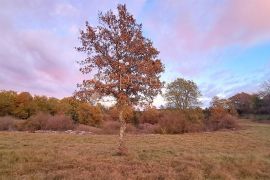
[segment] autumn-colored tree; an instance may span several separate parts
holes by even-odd
[[[233,103],[228,99],[223,99],[216,96],[215,95],[212,99],[211,104],[211,108],[214,109],[219,109],[220,111],[224,111],[224,113],[228,113],[232,115],[236,115],[237,113]]]
[[[97,106],[93,106],[87,103],[83,103],[79,105],[78,112],[78,119],[81,124],[84,124],[94,126],[99,126],[101,124],[103,117],[101,109]]]
[[[0,91],[0,116],[12,115],[15,108],[15,104],[17,93],[13,91]]]
[[[253,99],[254,99],[252,95],[242,92],[243,93],[239,93],[229,98],[229,99],[233,104],[239,114],[250,113],[252,113],[253,103]]]
[[[52,115],[54,115],[58,113],[59,111],[59,107],[60,103],[59,99],[53,97],[49,97],[51,98],[48,98],[48,112]]]
[[[34,96],[33,101],[33,105],[35,109],[35,111],[36,113],[41,112],[47,113],[48,111],[48,98],[45,96]]]
[[[198,99],[201,95],[201,94],[198,87],[194,82],[190,80],[186,80],[182,78],[177,78],[176,80],[168,84],[167,87],[165,94],[165,98],[169,107],[175,108],[183,110],[186,109],[193,108],[199,105],[199,101]]]
[[[95,95],[98,97],[113,97],[116,101],[117,106],[120,111],[119,116],[119,120],[121,124],[120,130],[119,147],[119,153],[126,152],[127,149],[124,144],[124,134],[126,127],[126,123],[123,117],[123,111],[126,106],[138,105],[153,101],[153,97],[159,93],[163,83],[159,80],[160,74],[165,70],[161,62],[158,58],[159,53],[150,40],[144,37],[142,33],[142,25],[137,23],[135,19],[127,10],[125,5],[117,5],[117,13],[115,13],[111,10],[105,13],[99,13],[99,25],[95,27],[86,22],[86,29],[81,31],[80,38],[82,46],[76,49],[80,52],[86,53],[87,58],[79,62],[82,67],[80,70],[83,74],[89,74],[93,75],[92,78],[83,81],[83,83],[79,85],[80,90],[75,93],[82,99],[90,99],[88,98]]]
[[[33,106],[33,98],[31,94],[27,92],[23,92],[17,95],[15,105],[16,107],[14,113],[16,117],[23,119],[27,119],[28,118],[33,114],[34,114],[34,110],[35,110]]]
[[[78,116],[78,108],[81,103],[80,101],[73,97],[67,97],[60,100],[60,110],[59,108],[60,113],[64,113],[65,115],[70,116],[75,123],[79,121]]]
[[[224,128],[228,129],[235,128],[238,126],[236,120],[236,118],[232,115],[236,115],[237,114],[235,109],[233,105],[230,100],[226,99],[222,99],[216,96],[211,100],[209,123],[212,130],[216,130]]]

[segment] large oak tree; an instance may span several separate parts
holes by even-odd
[[[86,53],[87,57],[79,62],[81,66],[80,71],[84,74],[89,74],[89,79],[85,80],[79,86],[79,90],[75,93],[82,99],[91,99],[91,96],[104,97],[113,97],[116,101],[117,106],[120,109],[119,118],[121,124],[120,133],[119,152],[122,153],[126,149],[123,138],[126,127],[126,123],[123,117],[124,107],[127,106],[132,106],[152,102],[154,97],[159,93],[163,84],[160,80],[160,75],[164,70],[164,66],[158,58],[159,52],[153,45],[151,41],[143,36],[142,31],[142,25],[137,23],[135,19],[127,10],[125,5],[118,5],[116,14],[111,10],[105,13],[100,12],[98,17],[99,25],[95,27],[86,22],[86,28],[80,32],[81,47],[76,48],[80,52]]]

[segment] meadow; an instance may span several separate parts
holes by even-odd
[[[129,148],[129,152],[127,156],[120,156],[116,155],[117,149],[118,136],[114,135],[79,135],[60,133],[40,133],[18,132],[0,132],[0,179],[270,179],[270,124],[257,123],[244,119],[240,120],[241,129],[233,131],[229,130],[212,132],[194,133],[189,133],[177,135],[128,134],[126,140]]]

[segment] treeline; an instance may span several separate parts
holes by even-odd
[[[120,125],[118,121],[119,111],[116,106],[106,108],[100,104],[94,105],[79,100],[73,97],[68,97],[61,99],[53,98],[49,98],[45,96],[33,96],[27,92],[18,93],[13,91],[0,91],[0,117],[0,130],[28,130],[32,131],[39,130],[65,130],[74,129],[94,131],[96,133],[107,133],[111,134],[118,133]],[[219,99],[213,99],[210,109],[204,110],[198,107],[194,108],[184,109],[170,108],[158,109],[154,107],[148,107],[143,111],[136,110],[132,107],[126,107],[124,113],[125,120],[128,124],[127,127],[127,132],[138,133],[183,133],[188,132],[211,131],[226,128],[230,129],[237,128],[236,117],[232,117],[236,113],[229,108]]]
[[[61,99],[51,97],[41,96],[33,96],[28,92],[24,92],[18,93],[14,91],[0,91],[0,116],[11,116],[20,119],[29,119],[30,117],[39,113],[48,114],[53,116],[56,115],[65,115],[71,118],[74,123],[87,123],[91,125],[95,125],[99,124],[102,119],[101,105],[93,106],[85,102],[79,100],[73,97],[68,97]]]
[[[167,103],[165,107],[158,109],[152,106],[147,107],[142,111],[137,110],[133,107],[129,106],[124,107],[123,117],[127,123],[127,131],[137,133],[179,133],[205,131],[213,131],[224,128],[229,129],[237,128],[237,117],[241,117],[262,120],[270,120],[270,82],[266,81],[259,92],[255,94],[239,93],[227,99],[213,98],[209,108],[203,109],[199,107],[200,102],[198,100],[201,95],[197,85],[193,81],[177,78],[176,80],[168,84],[164,96]],[[117,133],[120,126],[119,119],[119,110],[117,106],[105,107],[100,104],[93,105],[77,98],[73,97],[68,97],[61,99],[43,96],[32,96],[29,92],[0,91],[0,117],[0,130],[7,130],[11,129],[20,130],[61,130],[76,129],[76,128],[93,131],[97,133]]]
[[[262,95],[262,93],[252,94],[250,94],[242,92],[243,93],[239,93],[229,98],[229,99],[233,104],[239,115],[246,115],[250,114],[261,115],[269,115],[270,113],[270,94]]]

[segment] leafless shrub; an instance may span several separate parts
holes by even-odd
[[[14,130],[15,128],[15,119],[9,116],[4,116],[6,117],[0,117],[0,129],[1,131],[6,130]]]
[[[64,115],[57,115],[49,117],[49,120],[48,118],[46,124],[45,129],[50,130],[58,130],[62,131],[67,130],[74,129],[74,125],[72,120],[71,118]]]
[[[141,133],[148,134],[152,134],[156,132],[158,132],[159,126],[158,124],[142,123],[144,124],[139,124],[138,127],[138,132]]]
[[[155,108],[148,108],[146,109],[144,110],[146,111],[143,111],[139,119],[139,122],[142,123],[146,123],[153,124],[158,123],[158,122],[160,118],[160,114],[162,114]]]
[[[71,118],[64,115],[57,115],[53,116],[49,114],[45,113],[38,113],[38,114],[33,116],[27,120],[23,124],[21,130],[35,131],[38,130],[58,130],[62,131],[72,129],[74,129],[74,125],[72,120]]]
[[[120,124],[118,121],[105,121],[102,126],[102,128],[104,132],[104,133],[109,134],[117,134],[119,132]]]
[[[23,129],[22,130],[34,131],[37,130],[45,130],[46,128],[48,119],[52,117],[51,115],[46,113],[41,112],[31,117],[27,120],[25,122],[23,125]]]
[[[155,131],[158,133],[167,134],[165,133],[171,134],[184,133],[186,129],[186,120],[184,114],[178,112],[166,111],[168,112],[163,112],[163,114],[158,123],[159,124],[159,128]]]

